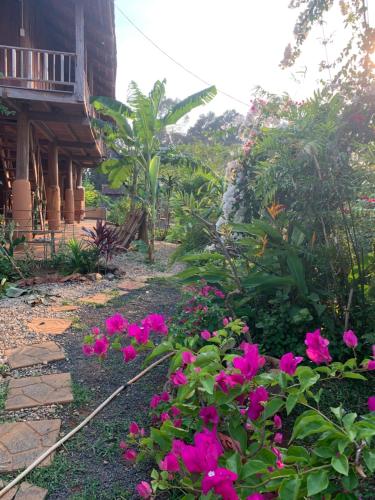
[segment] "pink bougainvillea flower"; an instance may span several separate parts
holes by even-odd
[[[136,422],[131,422],[129,426],[129,433],[136,436],[136,435],[143,434],[144,434],[144,429],[140,429],[140,428]]]
[[[161,398],[158,394],[154,394],[156,395],[153,395],[151,400],[150,403],[150,407],[154,409],[158,406],[161,400]]]
[[[285,373],[292,376],[295,374],[298,364],[302,363],[303,357],[294,357],[293,353],[290,352],[283,355],[280,360],[280,370]]]
[[[135,324],[130,324],[128,327],[128,333],[129,337],[134,337],[137,343],[140,344],[145,344],[148,342],[150,333],[150,329],[147,324],[141,327],[138,325],[134,323]]]
[[[172,442],[172,451],[177,457],[181,457],[182,450],[185,445],[184,441],[178,439],[174,439]]]
[[[227,374],[226,372],[222,371],[216,376],[215,380],[217,384],[223,392],[227,393],[230,389],[236,386],[236,385],[243,384],[244,381],[244,377],[240,374]]]
[[[165,322],[165,319],[163,315],[157,314],[149,314],[142,322],[142,326],[147,326],[149,330],[153,331],[155,333],[159,333],[163,335],[167,335],[168,333],[168,328]]]
[[[136,486],[136,490],[138,494],[139,494],[141,498],[148,499],[151,497],[152,493],[152,489],[149,483],[145,481],[142,481]]]
[[[127,449],[127,443],[124,441],[120,441],[119,445],[120,449],[124,449],[123,450]]]
[[[374,370],[375,370],[375,360],[370,360],[367,365],[367,369],[371,371]]]
[[[84,344],[82,347],[83,354],[86,356],[92,356],[94,353],[94,349],[92,345]]]
[[[137,452],[133,449],[128,449],[124,451],[123,455],[122,455],[125,460],[132,462],[136,460],[137,456]]]
[[[305,344],[307,345],[306,354],[310,360],[317,364],[328,363],[332,361],[328,348],[329,340],[321,336],[319,328],[313,332],[306,333]]]
[[[374,412],[375,410],[375,396],[372,396],[368,398],[368,405],[369,411]]]
[[[186,376],[181,370],[177,370],[177,371],[171,374],[170,377],[171,382],[176,386],[185,385],[188,383],[188,380]]]
[[[200,334],[201,338],[203,338],[205,340],[209,340],[211,337],[211,333],[207,330],[203,330]]]
[[[206,425],[210,423],[216,426],[219,422],[219,416],[215,406],[210,406],[202,408],[199,414],[203,421]]]
[[[128,325],[128,323],[127,319],[123,317],[120,313],[115,313],[114,315],[106,319],[106,328],[108,335],[113,335],[119,333],[123,333],[126,329]]]
[[[161,412],[160,418],[162,422],[164,422],[171,419],[170,418],[170,417],[168,413],[167,412],[163,412],[162,414]]]
[[[259,493],[255,493],[253,494],[252,494],[248,496],[247,496],[246,500],[264,500],[265,496]]]
[[[246,324],[242,329],[242,333],[246,334],[247,333],[249,332],[249,328]]]
[[[93,348],[95,354],[100,357],[103,358],[105,357],[109,348],[109,341],[108,341],[107,337],[96,338]]]
[[[178,458],[174,453],[168,453],[164,458],[159,464],[159,468],[166,471],[171,472],[178,472],[180,469]]]
[[[347,330],[349,331],[345,331],[343,335],[343,340],[347,347],[352,348],[356,348],[358,344],[358,340],[356,335],[355,334],[352,330]]]
[[[181,414],[181,410],[175,406],[172,406],[169,411],[170,413],[173,417],[178,416]]]
[[[182,360],[184,364],[191,364],[195,362],[196,358],[195,354],[194,356],[190,351],[184,351],[182,354]]]
[[[283,440],[283,434],[281,433],[277,433],[275,434],[273,439],[274,443],[279,444],[281,444]]]
[[[243,343],[241,346],[244,351],[244,356],[240,357],[233,358],[233,366],[240,371],[246,380],[251,380],[257,373],[259,369],[263,366],[265,362],[265,358],[259,355],[258,345],[256,344]]]
[[[249,393],[250,406],[248,412],[248,417],[252,420],[257,420],[261,414],[264,410],[263,403],[267,402],[269,397],[267,390],[262,386]]]
[[[282,428],[282,420],[280,416],[276,414],[273,419],[274,424],[274,428],[278,430]]]
[[[168,402],[170,400],[170,396],[168,392],[165,391],[160,394],[161,401],[166,402]]]
[[[207,472],[204,477],[202,481],[202,492],[206,495],[209,491],[213,489],[216,494],[221,495],[222,500],[236,500],[239,498],[233,486],[233,482],[237,480],[238,476],[230,470],[225,468],[217,468]]]
[[[194,445],[186,445],[183,441],[180,450],[181,457],[186,468],[191,473],[200,473],[209,471],[217,468],[219,457],[222,455],[223,451],[222,447],[216,435],[216,431],[210,431],[207,429],[203,429],[203,431],[194,435]]]
[[[225,294],[220,290],[216,289],[214,293],[216,297],[223,299],[225,298]]]
[[[180,428],[182,425],[182,419],[175,419],[173,422],[174,427]]]
[[[282,460],[282,455],[279,449],[275,447],[271,447],[271,451],[276,455],[276,467],[279,469],[284,468],[285,465]]]
[[[130,345],[121,349],[121,350],[123,354],[123,358],[125,362],[128,362],[132,360],[137,356],[137,352],[134,346]]]
[[[224,327],[228,325],[229,323],[230,322],[228,318],[224,318],[223,321],[223,323]]]
[[[99,335],[100,333],[100,329],[97,327],[93,327],[92,330],[91,330],[94,335]]]

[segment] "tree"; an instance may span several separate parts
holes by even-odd
[[[113,120],[116,126],[112,127],[108,125],[103,128],[108,145],[115,153],[115,157],[104,162],[104,170],[113,186],[118,186],[132,177],[132,194],[141,194],[142,204],[147,214],[148,238],[148,254],[150,262],[154,262],[154,247],[157,197],[160,162],[160,137],[168,126],[175,125],[179,120],[193,109],[211,101],[217,93],[216,88],[212,86],[188,97],[178,102],[162,113],[161,108],[165,100],[165,90],[166,80],[156,81],[150,93],[145,95],[134,81],[130,83],[130,96],[127,104],[105,97],[94,97],[92,101],[97,111]],[[143,182],[143,193],[137,193],[138,178],[141,174]]]

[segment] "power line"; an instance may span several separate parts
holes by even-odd
[[[212,84],[205,80],[185,66],[170,55],[141,30],[123,10],[115,3],[116,8],[131,25],[150,43],[158,50],[175,64],[192,76],[206,85],[211,86]],[[218,92],[242,105],[246,106],[246,108],[249,108],[249,104],[235,97],[220,89],[217,89]]]

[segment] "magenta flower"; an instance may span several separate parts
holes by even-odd
[[[281,444],[283,440],[283,434],[281,433],[276,433],[274,436],[274,440],[273,438],[274,443],[279,444]]]
[[[274,428],[278,430],[282,428],[282,420],[280,416],[276,414],[273,419],[274,424]]]
[[[236,500],[239,498],[233,486],[233,482],[237,480],[238,476],[233,472],[225,468],[217,468],[207,472],[204,477],[202,481],[202,492],[206,495],[209,491],[213,489],[216,494],[221,496],[222,499],[227,500]]]
[[[182,354],[182,360],[184,364],[191,364],[195,362],[196,358],[195,354],[194,356],[190,351],[184,351]]]
[[[298,364],[302,362],[303,358],[298,356],[294,357],[293,353],[290,352],[283,355],[280,360],[280,370],[285,373],[292,376],[295,374]]]
[[[94,349],[92,345],[84,344],[82,347],[83,354],[86,356],[92,356],[94,353]]]
[[[173,422],[174,427],[180,428],[182,425],[182,419],[178,418],[180,419],[175,419]]]
[[[134,337],[137,343],[140,344],[145,344],[148,342],[149,338],[150,331],[149,326],[145,325],[141,327],[135,323],[134,324],[130,324],[128,327],[128,333],[129,337]]]
[[[202,408],[199,414],[203,421],[206,425],[210,423],[216,426],[219,422],[219,416],[217,411],[215,407],[213,406],[210,406]]]
[[[242,333],[246,334],[247,333],[249,332],[249,328],[246,324],[242,329]]]
[[[375,410],[375,396],[372,396],[368,398],[368,405],[369,411],[374,412]]]
[[[220,290],[216,289],[214,293],[216,297],[223,299],[225,298],[225,294]]]
[[[147,326],[150,330],[156,333],[159,333],[163,335],[167,335],[168,333],[168,328],[165,322],[165,319],[163,315],[157,314],[149,314],[142,322],[142,326]]]
[[[224,318],[223,321],[223,325],[224,327],[228,325],[230,321],[229,320],[228,318]]]
[[[265,496],[260,493],[256,493],[252,494],[248,496],[247,496],[246,500],[264,500]]]
[[[203,338],[205,340],[209,340],[211,337],[211,333],[207,330],[205,330],[200,333],[201,338]]]
[[[172,451],[177,457],[181,457],[183,447],[186,446],[183,440],[175,439],[172,441]]]
[[[149,499],[150,498],[152,493],[152,489],[149,483],[145,481],[141,481],[136,487],[136,490],[137,492],[140,496],[141,497],[145,499]]]
[[[120,449],[124,449],[123,450],[127,449],[127,443],[124,441],[120,441],[119,445]]]
[[[171,415],[174,417],[179,416],[181,414],[181,410],[175,406],[172,406],[169,411],[170,411]]]
[[[164,422],[168,420],[170,420],[170,416],[169,416],[168,412],[163,412],[162,414],[161,412],[160,418],[162,422]]]
[[[218,458],[222,455],[223,451],[222,447],[214,431],[210,431],[207,429],[203,429],[203,431],[194,435],[194,445],[187,445],[183,442],[179,444],[180,448],[181,457],[186,468],[191,473],[203,473],[217,468],[218,464]]]
[[[223,392],[227,393],[229,390],[239,384],[243,384],[244,380],[244,377],[240,374],[227,374],[226,372],[222,371],[215,377],[215,380],[217,384]]]
[[[121,350],[123,354],[123,358],[125,362],[128,362],[132,360],[137,356],[137,352],[135,348],[131,345],[130,345],[121,349]]]
[[[349,331],[345,331],[343,335],[343,340],[347,347],[352,348],[356,348],[358,344],[358,340],[356,335],[355,334],[352,330],[347,330]]]
[[[267,391],[262,385],[249,394],[250,406],[248,412],[248,417],[252,420],[257,420],[260,416],[263,411],[264,411],[264,407],[262,403],[268,401],[269,396]]]
[[[271,447],[271,451],[276,455],[276,467],[279,469],[284,468],[285,465],[282,460],[282,455],[279,449],[275,447]]]
[[[251,380],[257,373],[259,369],[263,366],[265,362],[265,358],[259,355],[258,346],[257,344],[250,344],[244,342],[241,346],[244,351],[244,356],[240,357],[233,358],[233,366],[240,371],[246,380]]]
[[[186,385],[188,381],[188,380],[186,376],[181,370],[177,370],[177,371],[173,373],[170,375],[170,379],[175,386]]]
[[[91,330],[94,335],[99,335],[100,333],[100,329],[97,327],[93,327],[92,330]]]
[[[166,402],[168,402],[170,400],[170,396],[168,392],[165,391],[161,393],[160,396],[161,401]]]
[[[325,338],[320,335],[320,329],[318,329],[313,332],[306,333],[305,343],[307,346],[306,353],[309,359],[315,363],[318,364],[331,362],[332,360],[328,350],[329,340]]]
[[[93,348],[95,354],[100,357],[103,358],[105,357],[109,348],[109,342],[106,336],[101,338],[97,339],[96,338]]]
[[[128,449],[124,451],[123,455],[122,455],[124,459],[130,462],[134,462],[136,460],[137,456],[137,452],[133,449]]]
[[[140,428],[136,422],[131,422],[129,426],[129,433],[133,435],[138,435],[140,432]]]
[[[154,394],[152,398],[150,403],[150,407],[154,409],[158,406],[161,400],[161,398],[158,394]]]
[[[181,469],[180,468],[177,456],[173,453],[168,453],[164,458],[159,464],[159,468],[162,470],[170,472],[177,472]]]
[[[370,360],[367,365],[367,369],[370,371],[375,370],[375,360]]]
[[[106,319],[106,328],[108,335],[113,335],[117,333],[123,333],[126,329],[128,325],[128,321],[119,313],[117,313],[112,316]]]

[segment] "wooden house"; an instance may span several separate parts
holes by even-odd
[[[114,16],[114,0],[0,0],[0,214],[6,220],[14,220],[19,231],[29,239],[37,229],[59,230],[63,222],[71,224],[82,219],[84,215],[84,189],[82,185],[82,169],[96,166],[105,155],[103,143],[91,124],[96,115],[90,104],[90,95],[101,95],[114,97],[116,73],[116,46]],[[8,111],[1,111],[4,105]]]

